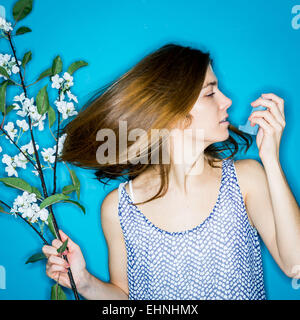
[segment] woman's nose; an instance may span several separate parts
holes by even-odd
[[[221,103],[222,108],[227,109],[232,105],[232,100],[223,94],[222,105]]]

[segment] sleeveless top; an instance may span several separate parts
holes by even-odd
[[[127,272],[129,292],[129,300],[223,300],[266,300],[263,273],[261,251],[258,232],[249,222],[242,194],[238,183],[237,176],[233,159],[222,159],[222,177],[217,200],[211,213],[202,223],[191,229],[179,232],[171,232],[161,229],[153,224],[133,203],[132,187],[130,182],[131,198],[125,188],[126,181],[119,184],[119,197],[118,214],[126,247],[127,257]]]

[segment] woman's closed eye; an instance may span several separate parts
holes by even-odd
[[[215,93],[216,92],[212,92],[211,94],[205,96],[209,97],[214,95]]]

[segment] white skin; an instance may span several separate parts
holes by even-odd
[[[188,136],[191,138],[185,144],[177,143],[177,141],[183,141],[184,130],[180,131],[178,129],[172,130],[170,156],[172,165],[170,171],[169,180],[174,189],[177,189],[179,195],[184,193],[184,177],[187,176],[187,188],[193,188],[202,184],[207,179],[207,175],[211,172],[211,168],[208,164],[203,152],[205,148],[214,143],[226,140],[229,137],[228,124],[220,124],[221,120],[228,115],[227,111],[233,102],[221,92],[218,87],[217,79],[210,64],[209,66],[206,75],[203,87],[195,104],[190,112],[192,116],[192,123],[185,129],[192,130],[193,134]],[[203,147],[198,149],[198,153],[194,155],[190,153],[192,140],[200,146],[200,139]],[[196,139],[196,129],[203,129],[203,134],[200,138]],[[175,163],[175,159],[179,159],[183,153],[185,155],[183,161]],[[196,161],[194,167],[190,169],[191,164]],[[208,84],[212,82],[216,82],[216,84]]]
[[[218,81],[210,65],[209,65],[206,75],[203,87],[195,104],[190,112],[193,117],[193,121],[187,129],[202,129],[204,133],[204,138],[202,148],[196,155],[189,158],[185,158],[186,161],[180,164],[174,163],[174,158],[183,153],[188,154],[187,151],[191,146],[191,141],[196,136],[192,136],[190,141],[183,146],[174,142],[175,140],[171,139],[171,151],[170,156],[172,164],[169,177],[170,185],[180,196],[185,197],[183,201],[187,200],[186,196],[183,191],[185,174],[188,177],[187,182],[187,189],[203,183],[212,170],[205,159],[199,175],[199,166],[195,165],[190,171],[190,166],[196,159],[202,163],[204,149],[211,144],[225,140],[229,137],[228,125],[219,123],[227,114],[227,110],[233,102],[219,90],[217,84],[205,86],[210,82]],[[103,290],[103,297],[97,294],[97,298],[120,299],[125,299],[129,297],[126,294],[114,285],[102,282],[93,276],[86,270],[86,264],[83,256],[80,247],[75,243],[65,234],[60,230],[62,241],[65,241],[68,237],[68,250],[65,251],[72,269],[73,277],[79,292],[85,291],[87,286],[91,289],[95,284],[95,288],[101,282],[101,286],[106,286]],[[67,270],[69,266],[56,250],[63,244],[60,240],[54,239],[51,246],[44,245],[42,249],[48,259],[46,267],[46,274],[51,278],[57,281],[62,285],[68,288],[71,288]],[[183,131],[178,132],[173,135],[176,139],[176,134],[182,135]],[[94,297],[96,293],[92,292],[89,296]]]
[[[284,100],[274,94],[268,93],[254,101],[252,105],[262,105],[268,107],[268,111],[256,111],[249,117],[252,124],[258,123],[260,127],[256,140],[264,168],[253,159],[241,160],[240,165],[240,177],[246,189],[246,206],[255,226],[272,256],[286,275],[300,279],[300,272],[295,276],[294,266],[299,267],[300,220],[299,207],[287,183],[278,159],[280,138],[285,125],[284,112]],[[115,189],[103,201],[101,209],[101,218],[103,231],[108,242],[110,256],[110,273],[111,279],[109,283],[99,280],[87,271],[85,261],[79,246],[75,243],[60,230],[62,241],[69,239],[67,255],[78,292],[88,299],[97,299],[101,300],[112,299],[128,299],[126,268],[126,252],[122,232],[116,212],[118,194]],[[184,176],[188,171],[187,189],[196,188],[195,194],[200,194],[199,189],[210,176],[212,170],[204,160],[204,169],[201,174],[189,172],[190,160],[201,159],[204,149],[212,143],[226,140],[229,134],[227,125],[218,123],[227,115],[227,110],[231,105],[231,100],[224,95],[216,85],[204,88],[206,83],[217,80],[210,66],[206,75],[204,86],[192,110],[193,122],[190,127],[195,129],[202,128],[204,132],[203,149],[194,157],[179,165],[172,166],[169,179],[171,192],[177,193],[173,198],[175,207],[189,199],[183,191]],[[49,277],[55,280],[59,279],[59,283],[64,286],[70,288],[70,284],[64,259],[60,258],[56,249],[62,245],[61,241],[54,239],[51,246],[43,246],[43,252],[48,258],[46,272]],[[172,150],[171,155],[172,164],[176,156],[188,150],[190,141],[184,149],[177,143],[171,141]],[[173,203],[169,199],[166,207]],[[155,179],[151,171],[151,181]],[[182,220],[178,225],[182,226]]]

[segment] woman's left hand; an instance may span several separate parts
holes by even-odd
[[[256,138],[257,146],[259,150],[259,155],[262,161],[267,161],[275,159],[279,161],[279,152],[280,142],[283,130],[286,124],[285,120],[284,109],[284,100],[276,95],[272,93],[262,94],[261,97],[251,103],[252,106],[255,107],[260,105],[268,108],[263,111],[254,111],[248,118],[252,126],[258,123],[259,129]]]

